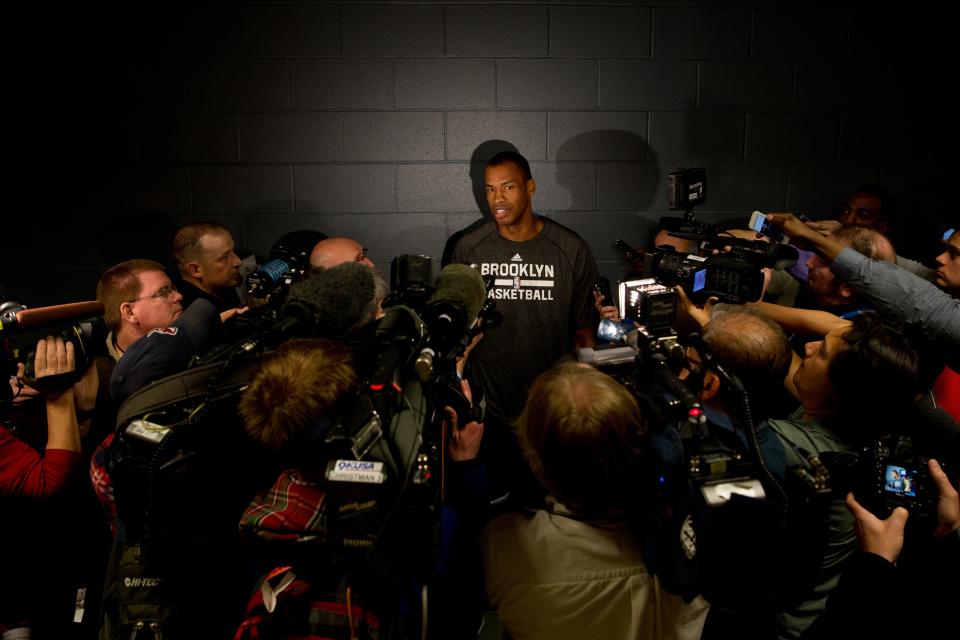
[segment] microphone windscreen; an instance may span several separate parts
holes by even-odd
[[[23,331],[56,323],[74,321],[104,314],[104,305],[98,301],[88,301],[38,308],[20,310],[16,315],[17,324]]]
[[[776,270],[784,270],[794,265],[799,260],[799,251],[793,246],[781,243],[777,243],[774,255],[774,263],[773,268]]]
[[[486,297],[486,287],[483,278],[477,269],[464,264],[450,264],[442,269],[435,283],[435,290],[428,302],[427,306],[440,303],[448,303],[461,310],[467,322],[472,322],[478,315]]]
[[[370,310],[375,296],[374,271],[369,267],[359,262],[351,262],[313,272],[305,279],[291,287],[283,312],[284,317],[312,314],[315,335],[319,337],[336,338],[342,337],[363,320]]]

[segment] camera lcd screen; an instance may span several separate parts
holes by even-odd
[[[887,493],[893,494],[899,496],[913,497],[916,495],[914,486],[915,480],[915,474],[909,472],[906,468],[896,465],[886,465],[884,477],[884,488]]]
[[[693,291],[694,293],[698,292],[704,288],[706,283],[706,269],[702,269],[694,273]]]
[[[755,221],[753,226],[753,230],[761,234],[764,230],[764,224],[766,220],[766,216],[760,214],[755,217]]]

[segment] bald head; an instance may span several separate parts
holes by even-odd
[[[348,262],[358,262],[373,268],[373,263],[367,258],[365,249],[353,239],[342,237],[334,237],[322,240],[315,245],[311,253],[309,261],[312,267],[330,268]]]
[[[739,379],[748,393],[754,410],[758,417],[766,417],[775,404],[791,363],[791,349],[786,335],[782,328],[766,316],[756,310],[740,305],[718,304],[713,307],[710,322],[706,325],[703,338],[721,364]]]

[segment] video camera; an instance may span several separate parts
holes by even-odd
[[[688,597],[703,593],[713,604],[734,611],[769,612],[803,594],[810,581],[808,556],[791,552],[794,557],[784,557],[784,549],[795,549],[784,540],[804,539],[814,551],[822,541],[816,536],[827,528],[817,528],[827,518],[830,497],[824,468],[778,481],[771,473],[762,455],[750,398],[740,381],[722,365],[697,333],[680,338],[671,326],[676,304],[676,289],[648,279],[621,283],[620,300],[624,315],[633,319],[638,329],[628,334],[625,346],[580,349],[577,358],[611,375],[633,394],[649,424],[649,447],[653,451],[648,490],[639,493],[655,498],[637,506],[635,531],[650,560],[650,568],[669,591]],[[721,380],[731,428],[711,425],[697,396],[707,369]],[[776,584],[778,572],[789,566],[796,584]],[[695,347],[697,358],[688,359],[685,351]]]
[[[0,302],[0,346],[2,350],[2,371],[10,376],[16,375],[18,362],[24,362],[26,376],[32,386],[41,389],[61,389],[73,384],[81,378],[94,357],[106,354],[107,329],[103,320],[103,305],[98,301],[83,302],[31,309],[14,301]],[[74,345],[75,368],[72,372],[43,377],[39,381],[35,380],[34,364],[36,344],[48,336],[60,337]],[[9,401],[10,386],[4,382],[1,401]]]
[[[756,300],[762,295],[764,283],[763,268],[785,269],[795,263],[799,255],[796,249],[787,245],[737,238],[718,230],[712,225],[694,220],[693,208],[706,202],[706,173],[704,169],[680,169],[668,175],[668,198],[670,208],[686,211],[683,219],[661,218],[661,225],[671,236],[681,238],[696,244],[696,252],[682,253],[672,246],[660,246],[648,251],[635,249],[617,237],[612,246],[623,252],[634,271],[668,286],[680,285],[695,304],[701,304],[714,295],[722,302],[738,304]]]
[[[680,285],[695,304],[701,304],[711,297],[716,297],[722,302],[739,304],[759,299],[763,291],[764,277],[761,268],[756,261],[742,257],[719,255],[700,256],[692,254],[681,254],[672,247],[662,246],[650,251],[641,251],[629,246],[621,239],[617,238],[613,243],[614,248],[621,250],[632,264],[635,270],[668,286]]]

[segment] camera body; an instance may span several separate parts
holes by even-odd
[[[418,313],[422,313],[427,302],[434,290],[433,262],[431,257],[422,255],[406,254],[399,254],[391,260],[390,281],[391,291],[383,307],[388,307],[398,304],[407,306]]]
[[[680,285],[692,300],[699,304],[711,297],[717,297],[721,302],[739,304],[759,299],[762,293],[764,280],[762,271],[749,260],[721,255],[715,256],[700,256],[679,253],[672,247],[658,247],[646,255],[649,259],[649,273],[655,276],[662,283],[670,286]]]
[[[106,354],[106,340],[108,332],[102,316],[104,306],[98,302],[83,302],[31,309],[14,301],[0,302],[0,359],[4,371],[11,376],[16,374],[18,362],[24,362],[26,377],[30,380],[35,379],[34,362],[37,343],[48,336],[60,337],[74,345],[75,366],[72,372],[45,377],[29,383],[39,389],[63,389],[80,379],[94,358]]]
[[[895,507],[905,507],[913,518],[936,518],[937,490],[930,476],[928,468],[928,457],[917,453],[911,440],[905,436],[882,439],[865,446],[861,452],[858,464],[858,476],[854,492],[858,501],[880,518],[887,518]]]

